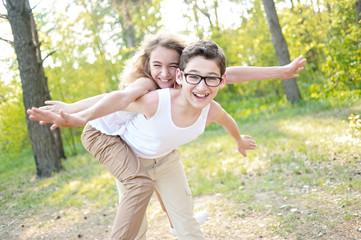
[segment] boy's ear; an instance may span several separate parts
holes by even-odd
[[[225,73],[222,77],[223,80],[222,81],[220,85],[220,88],[223,88],[225,86],[226,82],[226,75]]]
[[[178,85],[182,85],[182,79],[183,81],[182,75],[182,71],[178,68],[177,67],[176,74],[176,81]]]

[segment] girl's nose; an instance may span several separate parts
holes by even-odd
[[[161,72],[162,76],[168,76],[169,74],[169,69],[167,67],[163,67]]]

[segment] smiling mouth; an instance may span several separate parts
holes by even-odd
[[[205,98],[209,96],[209,94],[203,94],[197,93],[193,93],[193,95],[199,98]]]
[[[159,80],[160,81],[164,83],[167,83],[171,81],[170,79],[162,79],[158,78]]]

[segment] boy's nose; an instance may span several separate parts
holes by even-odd
[[[197,85],[197,89],[207,89],[208,87],[206,84],[204,79],[202,79],[201,82],[200,81]]]

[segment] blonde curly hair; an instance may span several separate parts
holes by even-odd
[[[146,77],[151,78],[150,67],[150,54],[156,47],[160,46],[177,51],[181,55],[184,48],[185,48],[186,44],[178,35],[161,33],[154,35],[147,35],[142,42],[140,46],[132,57],[126,61],[120,84],[119,86],[120,88],[133,82],[137,79],[142,77]]]

